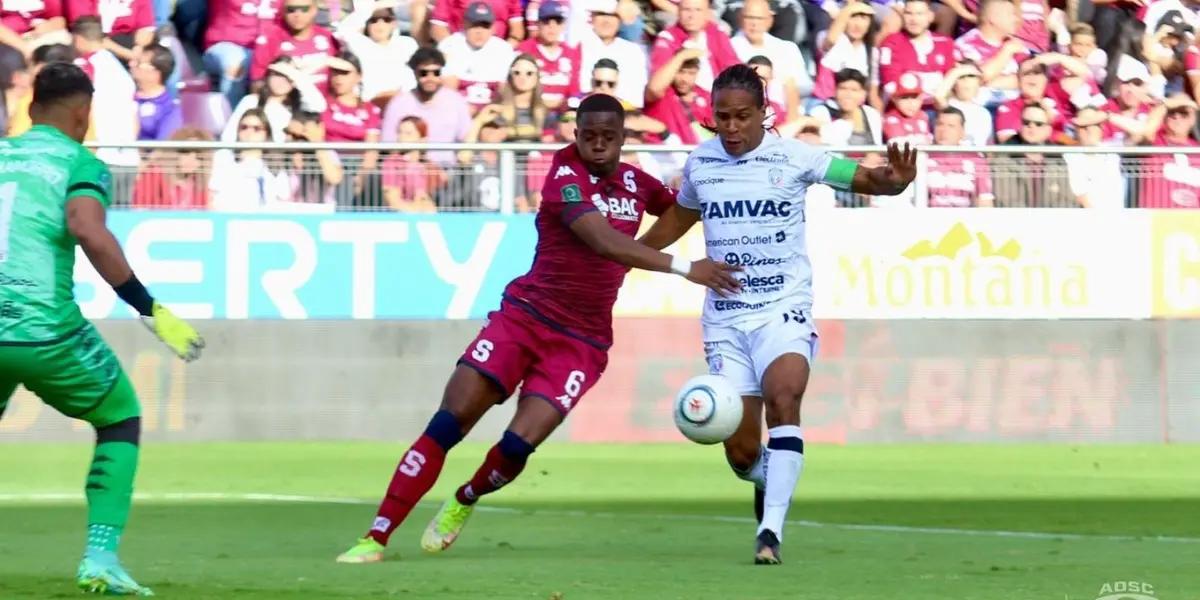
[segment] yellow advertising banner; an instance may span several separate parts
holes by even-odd
[[[1188,211],[1153,211],[1152,218],[1151,267],[1152,277],[1152,309],[1154,317],[1200,317],[1200,213]]]

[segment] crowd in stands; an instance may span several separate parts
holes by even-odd
[[[1197,146],[1197,112],[1200,99],[1200,0],[563,0],[0,0],[0,127],[12,136],[28,129],[32,77],[48,62],[73,61],[92,76],[96,89],[89,139],[107,145],[149,140],[276,142],[568,142],[574,138],[574,106],[590,92],[612,93],[626,105],[630,143],[694,145],[711,137],[711,83],[721,70],[740,61],[753,65],[766,82],[772,123],[779,135],[831,146],[876,145],[892,141],[965,147],[962,153],[928,155],[924,185],[929,206],[1200,207],[1200,155],[1172,154],[1137,160],[1120,157],[1120,146]],[[97,154],[114,169],[122,203],[143,207],[255,210],[276,205],[411,211],[494,210],[500,205],[498,152],[429,152],[222,150],[207,152],[101,148]],[[515,195],[518,210],[535,210],[550,156],[536,152],[520,155]],[[983,158],[972,145],[1111,146],[1114,153],[1070,154],[1031,152]],[[641,152],[624,157],[671,184],[678,181],[683,154]],[[865,198],[821,189],[813,200],[836,205],[913,205],[913,191],[896,198]]]

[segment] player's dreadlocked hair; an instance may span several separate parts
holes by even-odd
[[[751,94],[755,99],[757,108],[763,109],[768,120],[773,114],[767,101],[766,82],[750,64],[739,64],[731,66],[722,71],[714,81],[711,94],[714,99],[720,90],[742,90]],[[705,129],[713,133],[717,133],[715,126],[704,124]],[[764,125],[764,129],[772,130],[775,128]]]
[[[576,111],[577,120],[587,113],[615,113],[623,123],[625,116],[625,110],[620,100],[611,95],[600,93],[593,93],[582,100]]]

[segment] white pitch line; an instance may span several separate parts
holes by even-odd
[[[1143,541],[1194,544],[1200,544],[1200,538],[1175,536],[1144,536],[971,529],[872,524],[853,524],[829,523],[804,520],[787,520],[788,525],[812,528],[890,533],[952,535],[1048,540]],[[378,500],[346,497],[256,493],[193,492],[173,493],[134,493],[134,501],[149,502],[242,501],[290,503],[361,505],[376,505]],[[614,519],[633,518],[674,521],[740,523],[756,523],[753,518],[732,516],[597,512],[547,509],[522,509],[509,507],[477,506],[477,511],[505,514],[517,514]],[[84,496],[76,492],[52,492],[48,493],[0,494],[0,504],[84,502]],[[434,506],[438,503],[423,501],[422,505]]]

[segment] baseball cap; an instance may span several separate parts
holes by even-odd
[[[540,5],[538,11],[538,20],[543,21],[554,18],[565,20],[569,14],[566,6],[553,0],[550,0]]]
[[[1175,36],[1182,38],[1193,31],[1193,27],[1189,24],[1180,11],[1176,10],[1170,10],[1165,13],[1158,23],[1158,28],[1165,26],[1170,28],[1170,33]]]
[[[902,75],[897,81],[895,91],[893,94],[894,97],[914,96],[923,96],[923,90],[919,78],[914,74],[910,72]]]
[[[1128,55],[1122,55],[1120,59],[1117,71],[1117,77],[1120,82],[1129,82],[1134,80],[1149,81],[1151,76],[1148,68],[1144,63]]]
[[[588,12],[613,15],[617,14],[618,0],[591,0],[588,3]]]
[[[469,24],[480,24],[491,25],[495,20],[494,12],[490,4],[484,1],[476,1],[468,4],[464,21]]]

